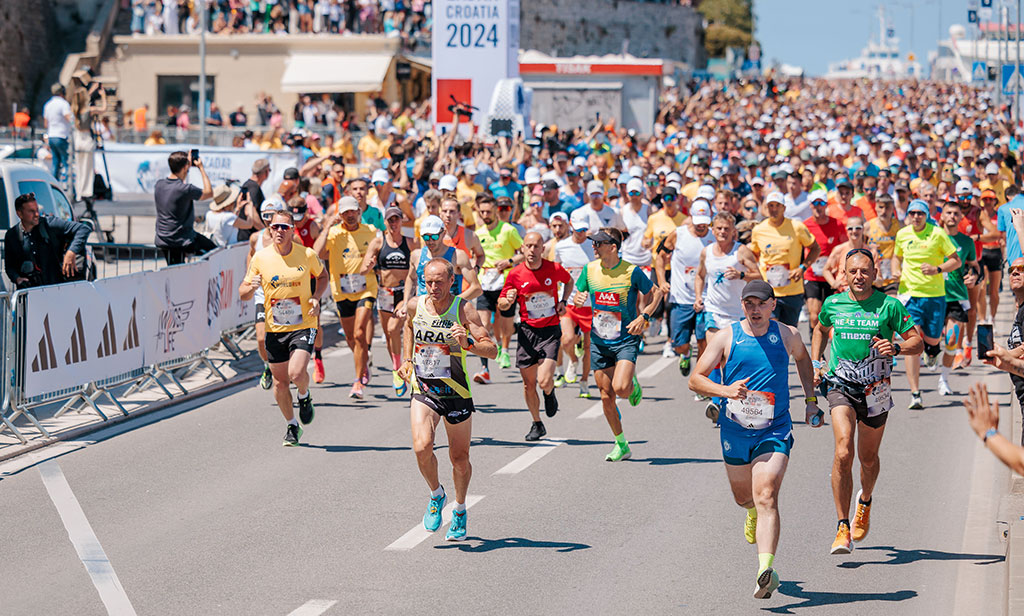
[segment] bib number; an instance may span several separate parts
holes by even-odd
[[[769,427],[774,420],[775,394],[770,392],[748,391],[746,397],[741,400],[729,400],[727,404],[727,411],[729,418],[747,429],[763,429]]]
[[[621,334],[621,314],[617,312],[613,312],[601,310],[595,310],[593,314],[592,326],[595,333],[601,338],[605,340],[615,340],[619,338]]]
[[[480,276],[480,282],[483,291],[495,291],[500,290],[503,286],[504,282],[502,274],[497,268],[490,268],[483,270]]]
[[[296,297],[272,300],[271,307],[271,312],[273,325],[288,326],[300,325],[304,320],[302,312],[300,299]]]
[[[884,379],[867,386],[865,392],[865,401],[868,412],[868,417],[873,417],[889,411],[892,406],[891,395],[891,384],[889,379]]]
[[[820,257],[815,260],[811,267],[812,273],[817,276],[823,276],[828,258],[829,257]]]
[[[420,343],[416,345],[414,353],[414,363],[416,376],[423,378],[451,378],[450,348],[446,345]]]
[[[767,282],[774,288],[782,288],[791,284],[789,278],[789,270],[788,266],[782,265],[772,265],[767,267],[766,274]]]
[[[394,312],[395,304],[395,294],[394,290],[387,288],[380,288],[378,292],[377,302],[379,311],[390,312]]]
[[[341,293],[348,294],[360,293],[366,290],[367,286],[366,276],[359,274],[343,274],[339,276],[339,290]]]
[[[541,319],[555,316],[556,312],[556,302],[554,297],[550,294],[546,292],[535,292],[526,299],[527,316],[531,319]]]

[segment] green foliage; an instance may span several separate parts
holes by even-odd
[[[746,48],[752,42],[752,37],[750,33],[727,25],[717,24],[710,24],[705,32],[705,47],[709,57],[715,58],[724,56],[726,47],[733,47]]]
[[[697,9],[709,23],[724,25],[750,35],[753,29],[752,0],[702,0]]]

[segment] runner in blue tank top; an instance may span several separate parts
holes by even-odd
[[[444,244],[444,225],[439,217],[431,215],[425,218],[420,226],[420,237],[423,246],[412,251],[409,257],[410,266],[404,289],[404,301],[395,306],[394,315],[403,320],[407,316],[406,305],[411,298],[426,295],[424,267],[434,257],[442,258],[451,263],[454,269],[454,278],[451,291],[452,295],[457,295],[465,301],[473,300],[482,293],[480,282],[467,254]]]
[[[764,281],[752,281],[745,286],[741,294],[743,310],[746,318],[713,336],[689,381],[690,389],[699,394],[727,399],[721,420],[721,442],[727,473],[736,503],[748,511],[743,533],[748,543],[757,544],[759,565],[754,598],[767,598],[779,587],[779,577],[773,566],[780,528],[777,500],[793,443],[788,380],[789,357],[793,357],[806,398],[805,422],[820,428],[822,415],[817,406],[810,357],[796,329],[771,319],[776,303],[772,287]],[[712,382],[709,375],[720,362],[723,366],[723,385]]]

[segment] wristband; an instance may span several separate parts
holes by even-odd
[[[983,443],[986,443],[989,438],[998,434],[998,430],[995,428],[991,428],[983,435]]]
[[[740,280],[744,280],[746,276],[745,271],[741,271],[740,274]]]
[[[806,396],[805,399],[805,403],[809,404],[814,403],[816,404],[818,400],[817,396]]]
[[[813,369],[817,369],[825,367],[825,363],[824,360],[813,360],[811,361]]]
[[[896,342],[893,342],[894,352],[893,356],[897,356],[901,354],[902,350],[902,348],[900,344]]]

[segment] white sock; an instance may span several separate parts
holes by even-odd
[[[430,494],[431,498],[435,498],[439,497],[445,493],[443,487],[444,486],[439,485],[439,486],[436,490],[432,490]]]
[[[298,393],[298,398],[301,399],[305,399],[309,397],[310,393],[308,389],[306,389],[308,390],[304,393],[300,391]]]
[[[940,378],[944,381],[947,380],[951,370],[951,368],[944,365],[941,368]]]
[[[466,507],[465,503],[456,503],[454,506],[454,511],[458,512],[463,513],[466,511]]]
[[[292,420],[288,421],[288,424],[291,425],[298,426],[299,424],[298,420],[294,418]]]

